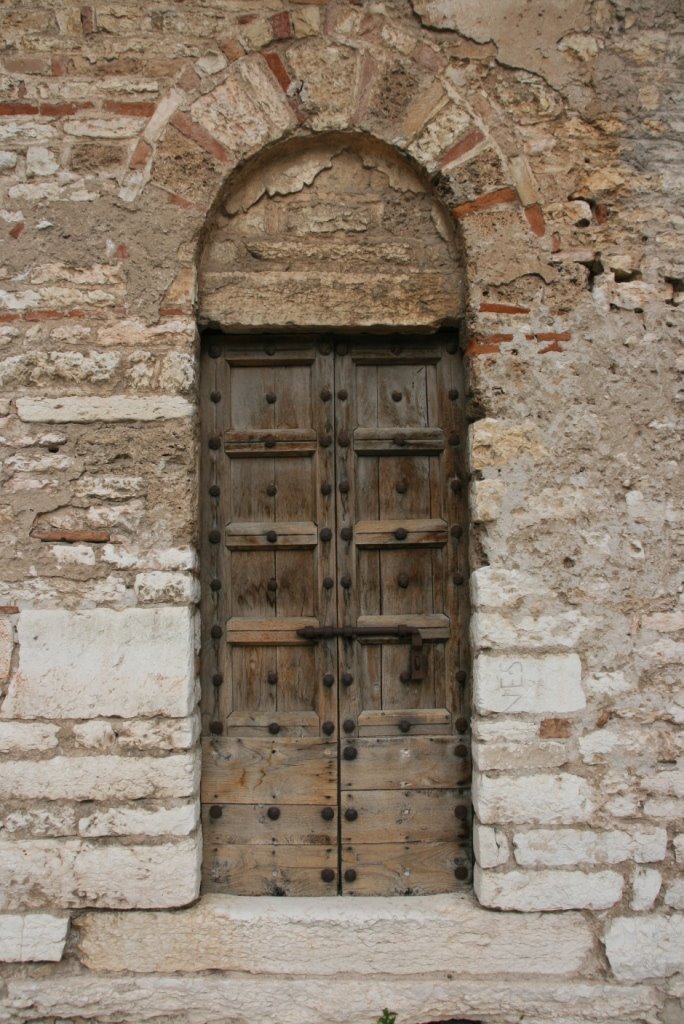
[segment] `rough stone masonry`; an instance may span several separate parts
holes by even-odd
[[[495,1024],[677,1024],[684,1019],[684,888],[682,631],[681,355],[677,351],[682,294],[681,13],[675,0],[510,0],[488,5],[468,0],[95,0],[3,0],[0,63],[0,455],[2,459],[0,610],[0,1022],[371,1023],[387,1005],[403,1024],[458,1018]],[[198,327],[430,331],[459,323],[468,382],[475,883],[472,895],[377,899],[288,899],[200,895],[199,782],[197,397]]]

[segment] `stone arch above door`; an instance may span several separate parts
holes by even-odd
[[[199,268],[199,324],[228,331],[281,329],[338,330],[431,330],[456,323],[463,313],[465,288],[460,249],[453,222],[425,179],[407,159],[388,146],[363,137],[334,134],[284,142],[246,165],[210,222]]]

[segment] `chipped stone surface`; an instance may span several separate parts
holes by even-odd
[[[622,980],[639,981],[647,978],[668,977],[684,968],[684,915],[678,914],[667,915],[659,914],[648,917],[618,917],[612,920],[606,930],[604,941],[608,959],[615,977]]]
[[[0,962],[58,961],[62,958],[70,919],[65,915],[41,914],[0,914]]]
[[[191,611],[166,607],[150,609],[133,609],[117,612],[100,609],[79,612],[26,610],[20,615],[18,631],[20,653],[18,668],[0,712],[3,718],[29,718],[33,717],[82,718],[115,715],[127,718],[150,715],[187,716],[195,705],[194,666],[194,640]]]

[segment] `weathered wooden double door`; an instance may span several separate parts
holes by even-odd
[[[232,337],[208,335],[202,357],[203,614],[204,757],[202,783],[205,891],[276,895],[417,894],[447,891],[463,886],[469,878],[469,765],[466,708],[464,487],[460,465],[464,440],[460,357],[453,338],[369,337],[363,340],[302,336]]]

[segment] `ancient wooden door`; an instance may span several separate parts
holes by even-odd
[[[465,442],[460,357],[452,337],[336,339],[309,336],[237,338],[213,334],[205,340],[202,373],[203,598],[202,602],[204,890],[249,894],[417,894],[450,891],[469,878],[469,766],[466,717],[463,446]]]

